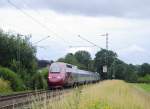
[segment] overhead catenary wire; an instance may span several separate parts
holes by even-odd
[[[79,38],[93,45],[94,46],[99,48],[102,49],[100,46],[92,42],[85,38],[80,35],[78,35]]]
[[[61,39],[63,43],[66,44],[68,48],[68,42],[65,39],[58,35],[60,35],[52,31],[50,28],[35,18],[33,16],[26,12],[27,12],[21,9],[20,7],[19,7],[10,1],[10,0],[7,0],[7,1],[10,5],[17,9],[17,10],[20,11],[22,14],[31,19],[30,19],[42,27],[42,28],[45,29],[45,30],[53,32],[56,35],[55,37],[58,39]],[[38,45],[36,47],[42,48],[45,49],[46,47],[43,46],[38,46]],[[52,36],[52,35],[51,35]],[[58,36],[58,37],[57,37]],[[44,38],[43,38],[44,39]],[[20,63],[19,63],[20,64]]]
[[[48,27],[44,24],[42,23],[38,20],[26,12],[24,11],[12,2],[9,0],[6,1],[9,3],[9,4],[17,9],[26,16],[30,18],[32,20],[38,24],[43,28],[48,31],[50,31],[59,37],[56,37],[60,39],[64,42],[64,43],[68,45],[68,43],[65,39],[64,41],[64,38],[60,37],[58,34],[53,31]]]
[[[36,44],[49,38],[51,36],[47,36],[43,38],[36,42],[32,43],[33,45],[37,45]]]
[[[77,46],[69,46],[69,48],[75,48],[88,47],[96,47],[94,46],[84,46],[80,45],[82,46],[79,45]]]
[[[44,16],[40,13],[41,12],[31,7],[31,5],[24,0],[22,1],[25,5],[26,6],[31,9],[36,13],[39,15],[41,16],[39,17],[41,17],[45,20],[49,19],[48,18]],[[66,31],[66,29],[62,28],[60,29]],[[67,31],[74,32],[69,30],[71,29],[67,29]],[[70,43],[72,42],[68,41],[67,40],[67,44],[69,42]],[[75,31],[74,34],[76,35]],[[54,27],[56,27],[55,25]],[[47,0],[45,0],[45,1],[46,1]],[[52,24],[52,23],[51,22],[51,24]],[[54,24],[53,23],[53,25],[54,25]],[[63,26],[64,28],[64,25]],[[69,47],[70,47],[70,46],[69,45]]]
[[[67,41],[63,38],[59,37],[59,35],[59,34],[52,31],[49,27],[42,23],[31,15],[24,11],[19,7],[9,0],[7,0],[8,3],[17,9],[26,16],[28,17],[38,24],[45,29],[52,32],[56,35],[58,36],[58,38],[60,38],[64,43],[68,45],[69,44],[68,41]],[[101,47],[94,43],[84,38],[79,35],[77,36],[79,37],[83,40],[91,44],[96,47],[100,48],[101,50]],[[39,12],[36,13],[41,14]],[[36,11],[35,9],[34,11]],[[27,4],[26,5],[27,7]]]

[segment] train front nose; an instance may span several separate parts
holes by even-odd
[[[63,86],[64,82],[64,79],[62,75],[49,75],[48,79],[49,81],[49,86],[55,87],[59,86]]]

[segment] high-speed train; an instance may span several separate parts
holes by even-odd
[[[100,80],[100,77],[98,73],[94,72],[87,71],[78,69],[77,66],[76,66],[69,64],[61,62],[54,62],[54,64],[53,62],[49,68],[48,79],[48,83],[49,87],[60,87],[71,86],[80,84],[89,83],[96,82]]]

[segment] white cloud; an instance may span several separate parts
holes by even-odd
[[[140,52],[141,53],[145,53],[147,51],[145,49],[137,45],[132,45],[128,47],[123,49],[119,50],[119,52],[124,54],[125,53],[132,53],[136,52],[136,53]]]
[[[147,50],[144,48],[140,46],[136,45],[132,45],[128,47],[120,50],[118,50],[119,58],[123,59],[124,61],[128,63],[141,64],[145,62],[150,62],[150,60],[149,55],[150,57],[148,50]]]
[[[52,59],[56,60],[57,58],[62,57],[68,52],[75,52],[78,50],[85,50],[89,51],[92,55],[94,57],[95,52],[98,51],[98,48],[87,48],[83,47],[79,48],[75,48],[69,49],[69,46],[76,46],[81,45],[86,46],[90,45],[90,44],[78,38],[77,35],[79,34],[89,40],[104,48],[105,48],[105,37],[99,37],[98,35],[103,33],[108,32],[110,33],[109,38],[109,48],[113,50],[117,50],[123,48],[127,48],[118,52],[120,58],[128,62],[135,63],[144,62],[149,62],[150,57],[147,56],[143,57],[143,54],[149,49],[150,45],[149,41],[150,39],[149,34],[150,36],[150,30],[149,32],[150,25],[150,21],[148,20],[141,20],[127,19],[111,17],[101,17],[103,18],[97,17],[80,16],[70,15],[65,15],[56,13],[50,10],[40,10],[39,13],[36,13],[32,10],[23,10],[26,12],[31,15],[47,27],[49,28],[49,30],[45,29],[35,22],[28,17],[16,10],[10,9],[1,8],[0,11],[0,28],[1,28],[7,31],[10,30],[24,34],[32,34],[32,42],[35,42],[48,35],[52,36],[49,39],[42,42],[38,45],[44,45],[48,46],[46,49],[38,48],[37,56],[41,59]],[[140,61],[136,62],[135,62],[134,57],[135,56],[131,57],[128,55],[132,53],[132,54],[136,54],[139,53],[138,55],[141,59]]]
[[[121,17],[140,18],[150,18],[150,9],[149,4],[150,6],[150,1],[148,0],[8,0],[12,3],[23,9],[25,8],[32,9],[39,9],[44,10],[48,9],[53,10],[60,13],[67,14],[85,15],[88,16],[112,16]],[[3,7],[9,7],[7,0],[1,0],[0,2],[0,6]],[[26,3],[29,6],[27,7],[26,8]]]

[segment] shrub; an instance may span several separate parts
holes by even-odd
[[[48,69],[46,68],[39,70],[33,77],[31,81],[32,88],[35,89],[47,89],[48,87],[47,81],[48,73]]]
[[[45,68],[41,69],[37,72],[41,73],[42,77],[43,75],[44,77],[47,81],[48,75],[48,68]]]
[[[5,93],[13,91],[12,90],[10,86],[10,82],[2,79],[1,77],[0,80],[0,93]]]
[[[150,83],[150,75],[148,74],[143,77],[140,77],[138,78],[138,82],[143,83]]]
[[[137,76],[136,72],[127,72],[126,75],[130,75],[125,77],[125,81],[133,83],[136,83],[137,81],[138,76]]]
[[[23,86],[24,86],[22,81],[16,73],[7,68],[1,67],[0,68],[0,78],[3,78],[4,80],[8,80],[10,83],[11,88],[15,91],[19,91],[24,89]]]

